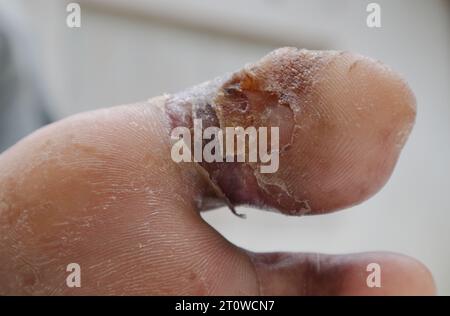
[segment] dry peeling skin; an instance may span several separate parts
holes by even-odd
[[[239,71],[200,85],[177,94],[166,96],[164,106],[173,127],[182,126],[192,127],[194,117],[203,119],[203,127],[216,126],[222,128],[236,126],[276,126],[280,128],[280,159],[278,172],[261,174],[257,163],[201,163],[201,167],[208,173],[214,193],[211,197],[219,197],[234,210],[234,205],[251,204],[261,208],[278,210],[287,214],[298,215],[333,211],[363,201],[379,190],[389,178],[400,152],[413,125],[415,116],[415,99],[405,82],[388,68],[379,62],[351,53],[331,51],[319,52],[282,47],[253,64],[248,65]]]

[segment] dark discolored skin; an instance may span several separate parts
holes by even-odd
[[[203,127],[216,126],[222,128],[234,126],[280,127],[280,165],[277,172],[264,174],[259,172],[258,163],[244,162],[200,163],[232,205],[249,204],[294,215],[329,212],[363,201],[378,191],[388,179],[414,122],[415,116],[415,99],[405,82],[388,68],[380,63],[361,56],[343,52],[316,52],[283,47],[271,53],[259,61],[233,74],[220,78],[167,98],[166,107],[172,126],[192,126],[192,118],[201,118],[206,122]]]

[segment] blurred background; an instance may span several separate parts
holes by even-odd
[[[173,92],[240,68],[246,63],[255,61],[273,49],[282,46],[296,46],[301,48],[350,50],[382,60],[404,76],[416,94],[418,106],[417,124],[404,150],[392,177],[382,191],[368,201],[345,211],[324,216],[294,218],[244,208],[239,211],[248,215],[246,220],[239,219],[224,208],[203,214],[203,218],[234,244],[255,251],[271,251],[275,250],[338,253],[384,250],[404,253],[423,261],[432,270],[440,295],[450,295],[450,8],[450,2],[443,0],[417,0],[375,1],[381,6],[381,28],[368,28],[366,6],[373,1],[355,0],[328,1],[322,0],[224,0],[220,1],[190,0],[109,0],[75,1],[81,5],[81,28],[68,28],[66,22],[68,1],[54,0],[0,0],[0,152],[40,126],[80,111],[143,100],[167,92]]]

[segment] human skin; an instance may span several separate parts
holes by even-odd
[[[415,114],[415,99],[405,82],[395,73],[379,62],[355,54],[335,52],[314,52],[287,48],[275,51],[258,62],[235,74],[187,91],[135,104],[115,107],[79,114],[47,126],[33,133],[0,155],[0,294],[43,295],[122,294],[231,295],[429,295],[435,292],[434,282],[426,267],[414,259],[396,254],[383,252],[340,255],[301,253],[252,253],[231,244],[201,219],[200,212],[220,203],[232,207],[247,204],[292,215],[325,213],[360,203],[378,191],[388,179],[414,122]],[[199,117],[212,126],[267,125],[280,127],[280,145],[286,145],[280,155],[280,168],[275,174],[260,175],[252,165],[241,163],[206,164],[175,163],[170,157],[172,127],[181,125],[191,127],[192,117]],[[82,287],[68,289],[66,266],[73,261],[81,265]],[[366,283],[368,263],[379,263],[382,273],[382,288],[369,288]],[[236,104],[247,104],[240,112],[235,110]]]

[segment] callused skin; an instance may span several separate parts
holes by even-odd
[[[415,98],[404,81],[381,63],[351,53],[330,51],[318,52],[283,47],[237,72],[168,97],[164,102],[172,126],[186,126],[192,128],[193,119],[203,119],[203,127],[216,126],[223,130],[227,127],[276,126],[280,131],[280,156],[279,170],[274,173],[260,173],[257,163],[239,162],[199,163],[207,171],[214,187],[219,187],[219,196],[232,205],[249,204],[268,209],[275,209],[287,214],[298,215],[333,211],[363,201],[378,191],[389,177],[413,125],[415,117]]]

